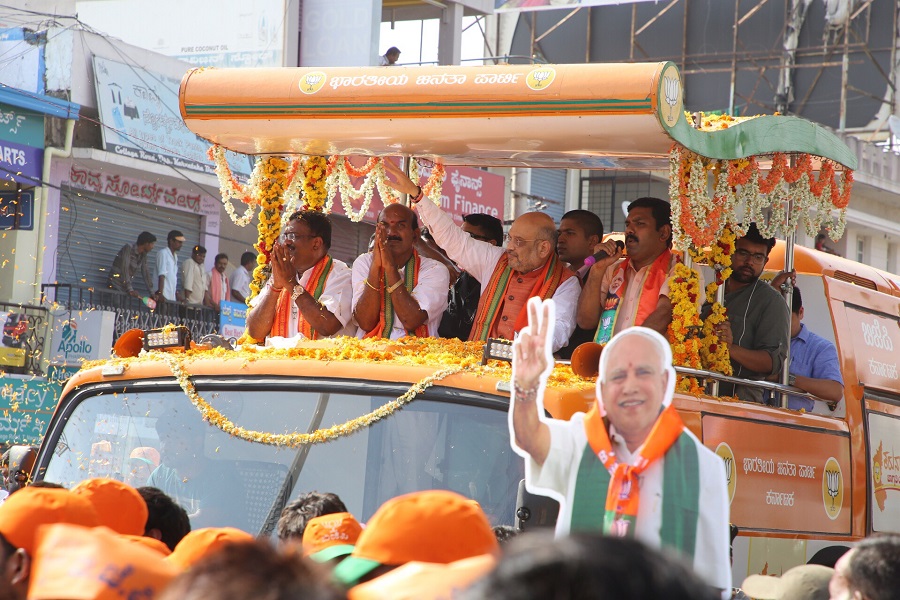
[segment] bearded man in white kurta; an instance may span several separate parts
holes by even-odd
[[[587,413],[577,413],[568,421],[545,418],[542,399],[546,378],[553,366],[549,343],[554,321],[552,300],[541,303],[533,298],[529,303],[529,324],[515,341],[513,367],[514,387],[509,419],[513,449],[526,459],[526,487],[533,493],[551,496],[562,503],[556,529],[558,536],[578,531],[600,531],[609,535],[634,537],[654,547],[673,551],[693,565],[695,571],[711,585],[722,590],[732,587],[729,554],[729,502],[723,461],[687,430],[671,402],[676,378],[669,343],[654,330],[632,326],[613,337],[601,354],[596,403]]]

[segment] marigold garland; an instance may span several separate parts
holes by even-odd
[[[238,350],[199,348],[176,353],[161,351],[143,352],[136,357],[91,361],[84,361],[82,370],[108,364],[129,365],[142,362],[164,360],[172,371],[185,394],[206,420],[226,433],[248,441],[278,446],[293,447],[306,444],[321,443],[351,434],[393,413],[435,383],[453,374],[463,372],[490,376],[508,380],[511,376],[511,364],[493,360],[487,365],[479,365],[484,342],[464,342],[454,339],[406,337],[390,342],[343,337],[326,340],[296,348],[285,349],[244,346]],[[214,408],[198,393],[186,368],[188,362],[197,359],[227,360],[239,358],[247,362],[258,360],[282,360],[347,361],[433,367],[439,370],[412,385],[405,394],[367,414],[342,424],[309,433],[277,434],[247,430],[231,422]],[[548,388],[561,388],[594,389],[595,381],[576,376],[568,365],[556,365],[548,379]]]
[[[442,162],[436,161],[431,169],[427,179],[425,185],[421,187],[423,194],[431,200],[435,205],[440,206],[441,202],[442,190],[446,175]],[[410,179],[419,186],[420,184],[420,168],[417,159],[412,158],[410,164]]]
[[[672,306],[672,319],[668,328],[668,336],[671,346],[674,365],[698,369],[702,368],[700,357],[700,341],[698,337],[701,327],[701,322],[696,308],[699,297],[699,274],[693,269],[679,262],[675,267],[675,272],[669,280],[669,295]],[[702,393],[702,389],[696,379],[691,377],[679,377],[677,390],[693,393]]]
[[[218,428],[225,433],[246,441],[281,447],[296,447],[304,445],[324,443],[355,433],[361,429],[368,427],[380,420],[390,416],[438,381],[463,370],[462,366],[453,366],[442,369],[412,385],[406,393],[367,414],[338,425],[308,433],[296,433],[276,434],[249,430],[235,424],[209,404],[197,391],[183,365],[183,358],[178,355],[163,352],[158,354],[169,366],[185,394],[201,414],[203,420]]]
[[[292,164],[280,157],[267,157],[258,163],[257,168],[260,174],[260,181],[257,187],[257,198],[260,208],[258,228],[258,240],[254,247],[258,251],[257,263],[250,286],[251,290],[247,303],[258,295],[269,276],[271,271],[270,264],[271,254],[282,227],[281,216],[284,205],[284,192],[290,184],[288,176],[292,170]]]
[[[771,155],[772,165],[767,174],[762,172],[756,157],[734,160],[720,160],[705,158],[677,144],[670,153],[670,192],[674,245],[684,250],[691,244],[698,247],[708,246],[721,237],[723,229],[738,222],[737,205],[745,205],[744,223],[755,222],[764,237],[787,236],[802,223],[812,236],[824,226],[834,241],[843,235],[846,222],[846,210],[852,188],[853,172],[843,168],[840,177],[836,177],[837,165],[829,159],[819,158],[820,166],[818,176],[814,172],[813,156],[798,154],[795,166],[791,167],[784,152]],[[713,197],[708,192],[710,173],[713,178]],[[787,215],[788,202],[793,200],[793,210]],[[830,214],[833,209],[838,209],[837,221]],[[736,234],[743,235],[744,231],[736,229]]]

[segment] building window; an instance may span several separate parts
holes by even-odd
[[[593,212],[599,216],[603,223],[605,232],[624,231],[627,204],[640,197],[652,196],[665,197],[665,189],[660,191],[656,189],[659,184],[643,173],[635,173],[634,175],[618,176],[594,176],[582,178],[580,193],[580,208]]]
[[[862,237],[857,237],[856,250],[856,260],[861,263],[865,263],[866,238]]]

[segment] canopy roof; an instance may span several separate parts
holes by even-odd
[[[853,170],[857,160],[841,140],[822,127],[795,117],[772,116],[753,119],[716,132],[698,131],[689,125],[683,111],[683,88],[679,71],[673,63],[616,64],[325,68],[193,69],[184,76],[180,91],[180,110],[187,125],[197,136],[244,154],[373,155],[409,155],[441,158],[445,164],[647,170],[667,168],[670,147],[677,142],[702,156],[729,159],[780,152],[807,153],[831,159]]]

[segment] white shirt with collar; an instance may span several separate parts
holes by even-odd
[[[421,308],[427,312],[427,321],[428,335],[432,337],[438,337],[438,327],[448,304],[449,280],[449,271],[445,265],[435,260],[420,255],[421,260],[417,284],[411,293]],[[353,294],[352,309],[355,313],[356,306],[366,287],[365,281],[369,273],[373,257],[372,253],[367,253],[359,256],[353,264],[352,271]],[[395,339],[408,335],[399,318],[395,315],[390,339]],[[357,337],[363,338],[367,332],[360,327],[357,332]],[[405,265],[398,269],[402,281],[405,277]]]
[[[177,257],[177,253],[173,252],[169,247],[161,248],[157,253],[156,260],[157,281],[159,276],[165,276],[162,292],[165,299],[172,302],[177,301],[176,291],[177,287],[177,274],[178,270]]]
[[[322,294],[317,300],[340,321],[342,328],[332,336],[325,337],[348,336],[356,336],[357,326],[352,317],[351,304],[352,300],[351,271],[347,264],[337,259],[333,259],[333,267],[326,280]],[[295,333],[293,337],[301,336],[298,330],[299,314],[299,308],[293,303],[288,325],[288,330]],[[265,285],[259,294],[251,301],[250,306],[255,308],[267,295],[278,293],[271,290],[270,285]],[[299,279],[299,285],[306,286],[314,269],[310,268],[305,271]]]

